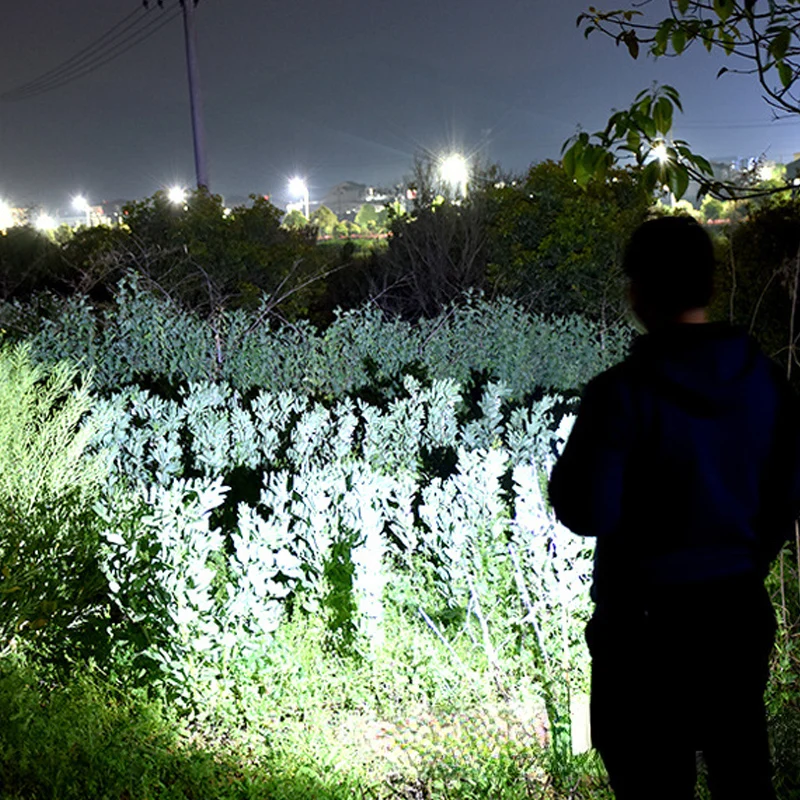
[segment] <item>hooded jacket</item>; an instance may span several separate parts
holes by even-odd
[[[675,324],[637,339],[629,358],[588,383],[570,439],[552,472],[549,490],[551,503],[559,520],[577,534],[597,537],[592,597],[597,603],[623,601],[665,587],[750,575],[764,579],[770,564],[792,532],[800,507],[800,417],[793,392],[778,368],[743,330],[722,323]]]

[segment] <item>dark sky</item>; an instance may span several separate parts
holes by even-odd
[[[592,131],[604,123],[612,108],[628,106],[636,92],[656,81],[671,83],[682,92],[686,114],[678,118],[677,133],[710,158],[750,157],[766,151],[769,158],[788,161],[800,146],[800,124],[786,120],[775,123],[751,79],[734,76],[714,77],[722,62],[699,51],[675,60],[634,60],[602,36],[585,41],[574,20],[588,3],[574,0],[200,0],[197,17],[212,189],[227,196],[269,192],[279,204],[286,199],[286,182],[294,172],[308,177],[313,198],[343,179],[375,184],[395,182],[408,172],[415,151],[458,148],[515,171],[559,153],[561,143],[581,124]],[[177,18],[145,42],[94,73],[61,89],[19,102],[0,103],[0,196],[17,203],[65,204],[78,191],[94,200],[143,197],[175,181],[190,185],[194,177],[182,26]],[[0,34],[0,92],[11,90],[65,61],[139,6],[141,0],[3,0]],[[165,0],[166,9],[176,9],[178,0]]]

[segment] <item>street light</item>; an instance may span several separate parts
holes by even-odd
[[[38,230],[46,232],[54,230],[57,226],[55,219],[50,215],[45,212],[39,214],[36,220],[35,225]]]
[[[310,203],[309,198],[309,191],[307,185],[304,180],[298,177],[294,177],[289,183],[289,190],[293,196],[302,197],[305,210],[305,216],[307,220],[310,219],[310,211],[309,207]]]
[[[0,200],[0,231],[5,232],[8,228],[13,227],[14,221],[11,206],[6,201]]]
[[[169,202],[175,205],[182,205],[186,202],[187,196],[187,192],[183,187],[177,186],[173,186],[168,190],[167,195]]]
[[[85,197],[80,194],[73,199],[73,208],[78,211],[85,213],[86,217],[86,226],[90,227],[91,223],[90,216],[91,207]]]
[[[442,160],[439,168],[441,179],[453,189],[454,194],[460,194],[465,199],[467,195],[467,189],[469,177],[469,166],[466,159],[462,154],[454,153],[447,156]]]

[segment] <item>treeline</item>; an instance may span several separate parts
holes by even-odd
[[[184,206],[175,206],[163,192],[126,207],[122,226],[88,228],[54,239],[31,228],[14,228],[0,239],[0,300],[25,299],[45,289],[60,295],[82,294],[99,303],[108,302],[121,278],[133,274],[156,294],[168,296],[183,308],[206,316],[235,308],[256,309],[267,295],[271,318],[294,322],[305,318],[324,328],[334,319],[334,310],[356,308],[366,303],[410,321],[436,316],[444,307],[473,290],[517,300],[527,311],[551,315],[577,313],[614,323],[621,314],[623,295],[619,274],[619,253],[630,230],[645,216],[650,202],[637,187],[636,178],[622,171],[615,180],[584,193],[567,178],[559,165],[544,162],[518,180],[489,180],[472,190],[469,199],[458,204],[424,191],[411,213],[390,212],[388,242],[364,253],[352,240],[319,241],[320,227],[283,225],[281,212],[261,197],[226,214],[221,197],[201,192],[191,193]]]
[[[368,305],[382,314],[409,322],[434,318],[472,294],[511,300],[523,311],[549,318],[580,315],[609,331],[629,320],[621,264],[626,238],[651,213],[692,213],[687,203],[669,210],[642,189],[636,172],[621,170],[611,174],[606,182],[581,190],[556,163],[544,162],[515,179],[488,172],[476,180],[467,199],[456,203],[421,185],[415,207],[408,213],[386,209],[389,238],[366,248],[350,239],[319,240],[332,223],[320,210],[310,225],[286,226],[281,211],[262,198],[227,212],[220,197],[202,192],[191,193],[184,206],[173,205],[163,193],[127,206],[121,226],[87,228],[53,237],[27,227],[10,229],[0,240],[0,301],[25,301],[45,297],[85,297],[98,312],[113,305],[122,279],[134,279],[140,288],[212,323],[235,309],[258,315],[259,324],[310,324],[323,331],[344,311]],[[770,354],[789,363],[795,346],[794,310],[800,249],[800,202],[780,196],[756,207],[744,204],[726,210],[728,222],[715,218],[709,227],[718,247],[719,267],[714,317],[734,321],[752,330]],[[721,212],[707,201],[703,208],[712,216]]]

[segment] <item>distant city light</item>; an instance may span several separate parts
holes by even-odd
[[[49,231],[54,230],[57,226],[56,220],[50,215],[43,212],[36,218],[35,227],[41,231]]]
[[[442,160],[439,168],[441,179],[452,188],[455,194],[461,194],[462,197],[466,197],[469,178],[469,166],[467,160],[462,154],[454,153],[447,156]]]
[[[768,181],[774,178],[775,170],[771,164],[761,164],[758,168],[757,174],[759,181]]]
[[[305,181],[299,177],[293,177],[289,183],[289,190],[292,195],[296,197],[301,197],[303,200],[305,211],[306,220],[310,218],[310,211],[309,206],[310,204],[308,187]]]
[[[81,195],[78,195],[73,198],[72,204],[74,209],[85,214],[85,223],[88,228],[91,224],[91,207],[85,197]]]
[[[187,192],[183,187],[177,186],[173,186],[168,190],[167,195],[169,202],[175,205],[182,205],[186,202],[187,196]]]
[[[11,206],[6,201],[0,200],[0,231],[4,231],[13,226],[14,222]]]

